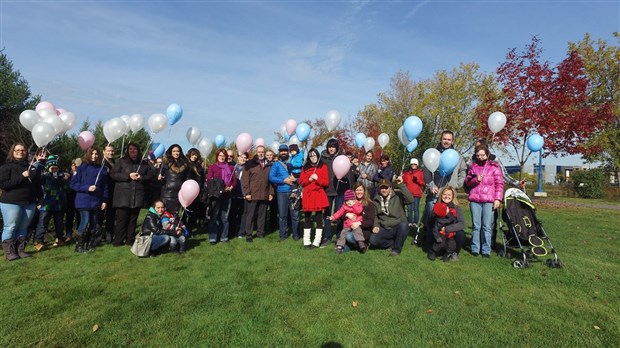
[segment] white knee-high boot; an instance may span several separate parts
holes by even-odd
[[[322,238],[322,231],[324,230],[316,228],[315,237],[313,244],[317,249],[320,245]]]
[[[303,232],[303,243],[306,247],[311,245],[311,229],[304,229]]]

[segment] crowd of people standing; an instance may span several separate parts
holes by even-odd
[[[13,144],[4,165],[0,167],[0,204],[3,220],[2,244],[7,261],[29,257],[24,248],[31,236],[37,251],[47,248],[44,237],[52,219],[55,233],[54,245],[74,243],[77,253],[91,252],[104,242],[116,247],[134,244],[137,224],[141,209],[149,209],[139,235],[153,235],[151,250],[154,254],[168,247],[171,251],[184,252],[186,238],[207,228],[209,244],[227,243],[234,237],[244,238],[248,243],[266,236],[269,221],[276,217],[280,241],[301,239],[306,249],[330,246],[337,238],[336,253],[354,250],[364,253],[369,248],[388,249],[391,256],[399,256],[408,236],[423,231],[425,236],[422,245],[430,261],[441,255],[445,261],[455,261],[466,242],[464,213],[457,199],[457,191],[464,189],[468,192],[473,226],[470,252],[475,256],[490,257],[495,238],[493,231],[498,209],[501,204],[505,177],[500,163],[496,161],[483,140],[477,142],[471,164],[461,157],[455,169],[447,175],[420,168],[420,162],[414,158],[409,161],[410,167],[397,176],[388,155],[382,154],[375,164],[373,151],[366,152],[360,163],[349,153],[342,153],[337,139],[330,139],[322,153],[312,147],[306,155],[296,146],[281,145],[277,153],[258,145],[253,156],[247,153],[239,154],[235,160],[231,150],[217,149],[214,163],[205,167],[199,151],[193,148],[184,153],[180,145],[174,143],[160,159],[145,158],[137,144],[129,143],[120,159],[115,159],[115,149],[110,144],[101,150],[93,147],[86,149],[83,158],[74,160],[68,172],[61,170],[57,157],[42,151],[29,161],[24,144]],[[187,209],[181,208],[178,195],[184,182],[191,179],[199,183],[200,195]],[[343,154],[349,155],[351,168],[345,176],[337,179],[333,170],[334,158]],[[440,152],[452,148],[454,134],[445,130],[437,147]],[[420,203],[425,193],[426,201],[421,212]],[[523,183],[508,182],[515,186]]]

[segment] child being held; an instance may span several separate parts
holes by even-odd
[[[304,152],[299,150],[299,146],[296,144],[292,144],[289,146],[290,160],[291,168],[291,172],[295,178],[299,180],[303,165],[304,159]]]
[[[358,244],[359,249],[363,254],[367,249],[367,248],[361,227],[361,223],[363,219],[362,213],[363,209],[362,203],[355,199],[355,196],[352,190],[349,189],[345,191],[344,196],[345,203],[341,207],[333,216],[328,217],[329,220],[337,220],[344,216],[345,218],[343,229],[337,241],[336,253],[338,254],[342,253],[346,242],[346,233],[352,231],[355,240]],[[352,227],[355,222],[359,222],[356,228]]]
[[[455,252],[456,248],[456,242],[454,238],[455,234],[454,232],[446,232],[444,227],[453,224],[457,222],[456,212],[454,209],[450,209],[446,203],[438,202],[433,205],[434,226],[433,224],[432,236],[434,240],[434,243],[427,256],[432,261],[434,261],[437,253],[445,250],[445,254],[443,258],[444,261],[452,260],[457,262],[458,259]]]
[[[162,218],[161,220],[163,228],[170,237],[170,252],[176,252],[179,254],[183,254],[185,251],[185,245],[186,237],[189,237],[189,231],[180,219],[176,216],[167,211],[162,214]]]

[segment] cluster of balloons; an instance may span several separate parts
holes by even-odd
[[[184,181],[178,193],[178,198],[179,202],[183,207],[187,209],[193,202],[197,197],[200,191],[199,183],[192,179]]]
[[[280,133],[286,141],[290,144],[299,144],[307,140],[310,136],[311,128],[307,123],[303,122],[298,124],[294,119],[288,119],[281,127]]]
[[[361,149],[363,146],[366,151],[372,150],[376,144],[374,138],[368,137],[363,133],[356,133],[354,140],[357,147]],[[389,144],[389,136],[385,133],[381,133],[378,137],[378,141],[379,145],[382,149]]]
[[[35,110],[26,110],[21,113],[19,119],[21,124],[32,133],[33,141],[40,147],[46,146],[55,136],[63,134],[74,127],[76,123],[76,118],[75,114],[64,109],[56,108],[51,102],[43,101],[36,105]]]
[[[460,157],[459,153],[453,149],[448,149],[440,153],[436,148],[430,148],[425,151],[423,155],[423,162],[425,166],[430,172],[434,172],[437,170],[439,170],[441,176],[447,176],[451,174],[458,164]]]
[[[399,129],[397,133],[399,140],[406,148],[409,153],[411,153],[417,148],[418,144],[417,138],[421,133],[423,128],[423,124],[421,119],[417,116],[409,116],[404,122],[402,126]]]

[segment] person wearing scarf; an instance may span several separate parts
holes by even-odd
[[[231,192],[236,184],[236,178],[234,175],[234,165],[228,163],[228,155],[226,149],[219,149],[216,153],[216,163],[212,164],[208,169],[208,173],[206,181],[208,186],[209,181],[214,180],[222,180],[224,184],[224,190],[219,197],[213,200],[209,209],[209,224],[208,228],[209,242],[213,245],[220,241],[225,243],[229,242],[228,236],[229,228],[228,216],[230,211],[231,203]]]

